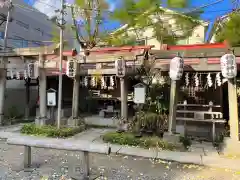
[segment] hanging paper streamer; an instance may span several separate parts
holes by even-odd
[[[221,84],[221,78],[220,73],[217,73],[216,76],[216,80],[217,86],[221,86],[222,82]]]
[[[94,77],[91,77],[91,86],[94,87],[97,85],[96,81],[96,77],[92,76]]]
[[[84,79],[84,86],[86,86],[87,88],[88,84],[88,78],[86,76]]]
[[[27,70],[24,70],[24,79],[27,79],[28,77],[28,75]]]
[[[20,72],[18,72],[20,71],[16,72],[16,79],[19,80],[20,80]]]
[[[185,76],[185,85],[188,86],[189,86],[189,81],[190,83],[189,78],[189,73],[186,73]]]
[[[111,76],[110,79],[110,86],[113,87],[115,86],[113,85],[115,85],[113,76]]]
[[[212,87],[213,86],[212,77],[211,79],[211,75],[210,72],[207,76],[207,83],[208,87]]]
[[[10,78],[13,79],[14,79],[14,74],[13,70],[10,70]]]
[[[197,72],[194,77],[195,82],[195,86],[198,87],[199,85],[199,80]]]
[[[104,77],[102,76],[100,81],[101,83],[101,89],[105,89],[106,85],[106,83]]]

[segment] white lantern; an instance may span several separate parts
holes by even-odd
[[[75,77],[76,71],[75,67],[74,66],[74,61],[72,60],[68,60],[67,63],[66,75],[69,77]]]
[[[231,54],[226,54],[222,56],[220,60],[221,65],[221,69],[223,77],[229,79],[233,78],[237,76],[237,68],[236,59],[235,55]]]
[[[172,59],[170,63],[170,70],[169,75],[172,80],[180,80],[183,74],[184,61],[183,58],[179,57],[176,57]]]
[[[119,77],[124,77],[126,72],[126,63],[124,59],[123,58],[119,58],[119,59],[115,61],[116,76],[117,75]]]
[[[29,63],[27,67],[28,77],[32,79],[35,79],[39,76],[38,65],[37,63]]]

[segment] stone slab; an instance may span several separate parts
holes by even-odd
[[[117,155],[123,146],[121,145],[110,145],[111,149],[111,153],[116,153]]]
[[[157,156],[157,151],[144,149],[135,147],[122,146],[122,148],[116,153],[119,154],[128,155],[141,157],[150,158],[156,158]]]
[[[182,152],[166,151],[159,151],[157,157],[158,159],[174,161],[182,163],[188,163],[201,165],[202,163],[202,156],[199,154],[193,154],[189,152]]]
[[[240,170],[240,159],[230,159],[218,157],[210,156],[204,156],[202,160],[204,166],[214,167],[217,168],[221,168],[230,169],[238,171]]]

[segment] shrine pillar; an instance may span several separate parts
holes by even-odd
[[[47,82],[46,73],[46,69],[44,67],[44,57],[41,53],[39,56],[39,89],[39,102],[40,116],[35,119],[35,124],[41,126],[46,124],[47,116],[47,106],[46,101],[47,97],[46,88],[46,80]]]
[[[3,56],[2,59],[1,66],[4,66],[2,67],[0,67],[0,124],[1,126],[4,120],[4,109],[5,97],[6,81],[6,74],[5,61],[4,63],[5,59]]]
[[[183,58],[178,54],[178,56],[172,59],[170,63],[170,70],[169,75],[171,79],[171,84],[170,97],[169,116],[169,120],[168,131],[169,135],[174,134],[176,131],[176,118],[177,100],[177,85],[179,84],[178,82],[181,78],[183,74],[184,62]]]
[[[80,78],[79,73],[78,73],[80,68],[80,64],[76,61],[74,61],[74,69],[75,71],[73,81],[73,87],[72,104],[72,117],[68,119],[68,126],[76,126],[78,125],[79,109],[79,96],[80,82]]]
[[[128,115],[128,91],[127,86],[126,77],[121,77],[120,80],[120,86],[121,102],[121,118],[126,119],[127,121]]]
[[[176,118],[177,102],[177,93],[178,95],[177,91],[178,85],[179,83],[175,80],[171,80],[170,98],[169,115],[168,133],[171,134],[172,134],[176,132]]]

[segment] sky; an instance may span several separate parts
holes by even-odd
[[[201,15],[201,19],[205,20],[210,22],[210,26],[209,30],[210,30],[212,26],[214,21],[219,17],[229,12],[231,12],[232,8],[231,0],[223,0],[221,2],[205,8],[204,9],[205,12]],[[50,16],[54,15],[54,7],[56,7],[60,8],[60,0],[23,0],[28,3],[40,11]],[[194,7],[198,7],[218,1],[216,0],[191,0],[191,6]],[[122,25],[118,22],[108,21],[110,22],[105,23],[105,29],[112,30],[117,28],[121,26]],[[109,10],[114,10],[117,6],[118,8],[118,3],[122,0],[107,0],[110,6],[109,5]],[[68,0],[69,3],[69,1],[73,2],[75,0]]]

